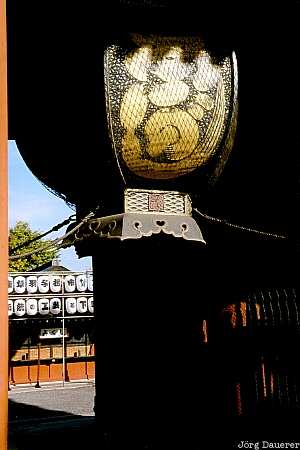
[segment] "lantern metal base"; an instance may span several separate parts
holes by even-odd
[[[79,256],[85,256],[90,253],[90,244],[99,238],[118,239],[122,241],[128,239],[139,239],[143,237],[149,237],[155,234],[162,233],[187,240],[200,242],[206,244],[201,231],[197,223],[192,217],[192,205],[191,200],[188,194],[172,191],[167,191],[132,189],[126,189],[124,197],[124,213],[101,217],[94,217],[88,220],[75,234],[75,249]]]
[[[124,213],[122,214],[90,219],[88,223],[76,234],[76,241],[80,241],[86,239],[98,237],[103,238],[117,238],[121,240],[130,239],[137,239],[150,236],[162,232],[166,234],[170,234],[178,238],[183,238],[187,240],[199,241],[205,244],[201,231],[195,220],[191,216],[181,215],[151,214]]]

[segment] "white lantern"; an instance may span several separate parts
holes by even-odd
[[[87,279],[87,286],[89,291],[92,292],[93,292],[93,274],[88,274]]]
[[[50,311],[50,306],[49,299],[45,298],[41,298],[43,299],[39,299],[38,304],[38,310],[41,315],[48,315]]]
[[[26,302],[26,311],[28,315],[36,315],[38,311],[38,305],[37,300],[33,298],[28,298]]]
[[[76,284],[77,290],[78,292],[82,292],[86,291],[87,287],[87,278],[85,274],[81,274],[76,277]]]
[[[15,292],[20,294],[25,292],[26,288],[26,281],[24,276],[16,276],[14,279],[14,288]]]
[[[25,301],[24,299],[17,299],[19,300],[15,300],[14,305],[14,310],[15,314],[19,317],[24,316],[26,312]]]
[[[94,312],[94,299],[93,297],[89,297],[88,300],[88,308],[89,312],[93,314]]]
[[[37,291],[37,287],[38,283],[37,278],[36,276],[28,276],[26,279],[26,284],[27,292],[30,293],[36,293]]]
[[[60,276],[58,275],[51,275],[50,278],[50,288],[51,292],[52,292],[56,293],[61,292],[62,285],[62,281]]]
[[[13,302],[12,300],[8,300],[8,316],[11,316],[13,313],[14,312],[13,307]]]
[[[50,312],[55,315],[59,314],[61,311],[61,299],[59,298],[51,298],[50,301]]]
[[[8,294],[12,293],[13,291],[14,286],[13,282],[13,278],[12,276],[8,276]]]
[[[75,298],[69,297],[70,298],[66,298],[66,312],[69,314],[76,314],[77,310],[77,303]]]
[[[49,290],[49,276],[39,276],[38,279],[38,291],[41,293],[47,293]]]
[[[77,311],[80,313],[86,313],[88,307],[87,302],[88,304],[87,299],[86,297],[81,297],[77,298]]]
[[[74,292],[76,288],[76,283],[75,276],[73,275],[66,275],[64,279],[64,288],[66,292]]]

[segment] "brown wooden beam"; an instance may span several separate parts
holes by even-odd
[[[6,27],[6,0],[0,0],[0,449],[7,449],[7,441],[8,399],[8,322],[7,299],[8,245],[7,200],[7,149],[8,135],[7,112],[7,50]]]

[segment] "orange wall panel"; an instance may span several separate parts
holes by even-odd
[[[70,381],[75,380],[83,379],[86,378],[85,362],[76,362],[72,363],[68,362],[66,365],[67,367],[67,371],[69,378]]]
[[[16,384],[30,383],[28,376],[28,366],[21,366],[17,367],[13,367],[11,371],[13,380]]]
[[[34,365],[29,367],[30,379],[31,383],[36,383],[37,381],[37,365]],[[17,384],[17,381],[16,382]]]
[[[93,361],[89,361],[86,363],[87,367],[87,373],[88,379],[94,379],[95,377],[95,362]]]
[[[66,362],[66,374],[69,378],[65,381],[74,381],[82,379],[95,379],[95,361],[87,361],[85,362],[79,361],[77,362]],[[10,384],[23,384],[27,383],[36,384],[38,380],[37,379],[38,365],[22,366],[11,367],[10,374]],[[63,368],[62,364],[55,364],[53,363],[49,365],[43,364],[40,365],[39,382],[59,381],[63,381]]]
[[[61,364],[51,364],[50,367],[50,381],[63,381],[63,365]]]
[[[50,366],[48,365],[41,365],[40,368],[40,375],[39,379],[41,382],[50,381]]]

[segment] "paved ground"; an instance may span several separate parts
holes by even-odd
[[[52,383],[41,385],[41,388],[35,388],[34,385],[12,387],[9,393],[9,421],[28,418],[28,413],[34,417],[45,416],[48,414],[51,416],[58,412],[83,416],[94,416],[93,406],[94,407],[95,386],[94,382],[73,382],[71,383]],[[25,405],[37,408],[25,408]],[[24,415],[26,412],[26,418]]]
[[[9,393],[9,450],[46,449],[60,450],[69,445],[73,448],[81,448],[94,434],[95,426],[93,409],[94,405],[95,387],[94,382],[74,382],[63,385],[59,383],[44,384],[40,389],[33,386],[21,386],[13,387]]]
[[[177,430],[171,426],[168,430],[162,429],[162,434],[157,430],[149,428],[150,438],[139,433],[139,428],[133,423],[126,422],[129,430],[120,430],[111,436],[101,433],[100,425],[96,426],[93,408],[94,404],[95,386],[93,382],[76,383],[54,384],[43,385],[39,390],[33,386],[13,387],[9,394],[9,450],[88,450],[92,449],[103,450],[178,450],[208,450],[217,449],[224,450],[237,448],[239,440],[250,442],[266,440],[282,442],[299,442],[299,414],[288,417],[286,412],[283,416],[271,418],[270,426],[263,416],[251,419],[229,417],[225,420],[210,423],[208,427],[204,424],[199,424],[199,430],[189,436],[189,427]],[[216,426],[217,432],[212,433],[211,428]],[[250,439],[254,432],[255,437]]]

